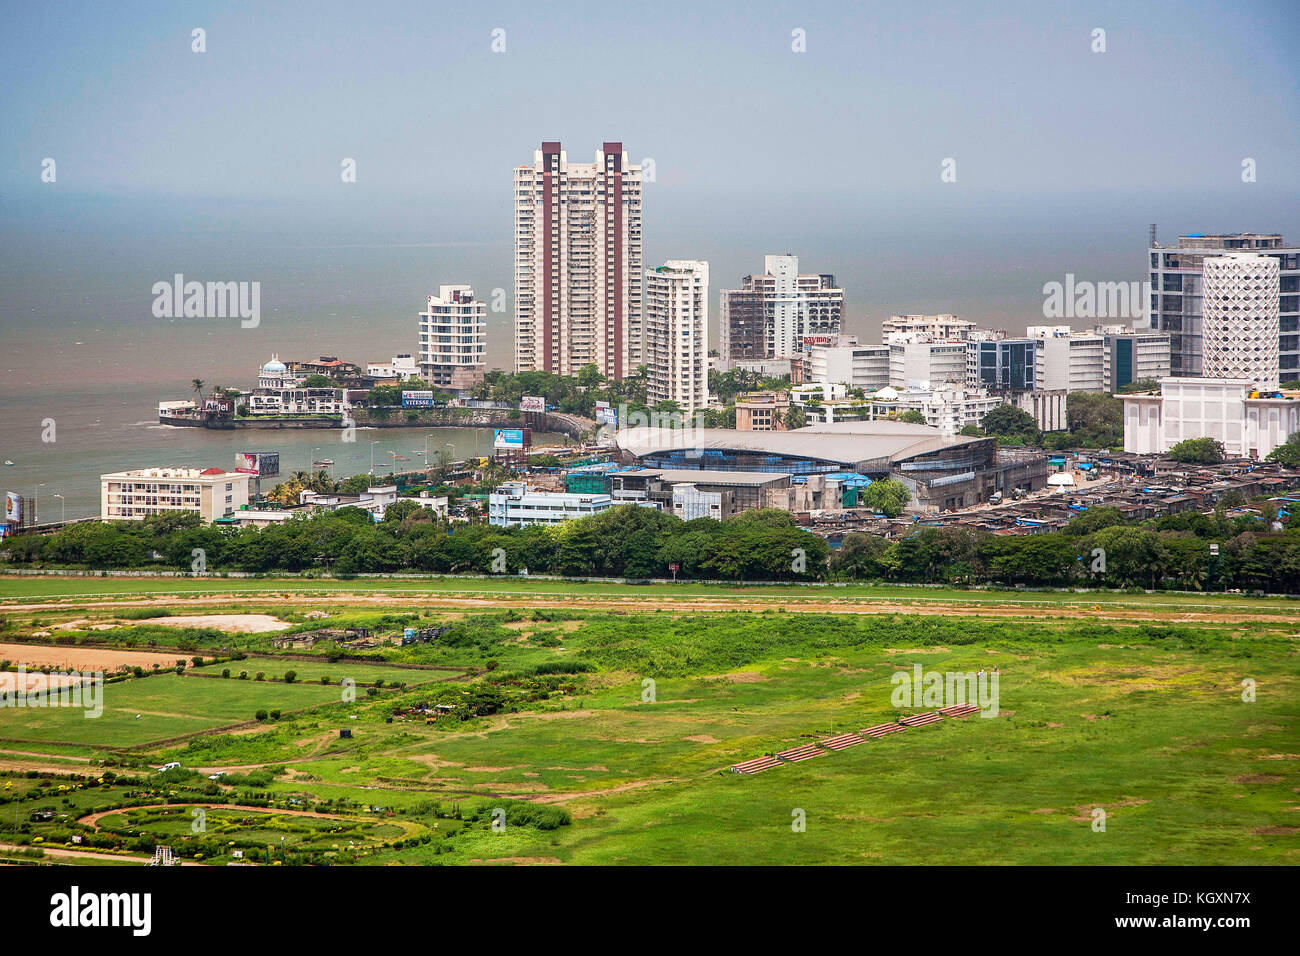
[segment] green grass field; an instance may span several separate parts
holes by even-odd
[[[1294,617],[1282,613],[1190,622],[1166,604],[1167,621],[1065,616],[1027,608],[980,616],[800,611],[669,610],[423,609],[419,592],[371,605],[331,605],[331,620],[367,624],[384,615],[418,612],[431,624],[451,621],[451,630],[434,645],[381,649],[392,660],[472,668],[463,674],[351,662],[250,659],[217,667],[299,673],[295,685],[166,675],[112,685],[106,715],[95,722],[65,711],[0,711],[5,761],[23,764],[15,752],[76,754],[66,744],[137,747],[137,758],[235,770],[229,782],[172,783],[167,799],[228,802],[244,794],[278,807],[384,809],[413,838],[385,837],[347,851],[355,863],[1105,863],[1294,864],[1300,857],[1300,644]],[[998,716],[948,720],[750,777],[729,772],[736,762],[897,718],[891,677],[916,665],[942,673],[999,669]],[[277,722],[158,745],[150,741],[251,718],[257,708],[303,711]],[[337,682],[352,669],[359,684],[378,676],[408,687],[342,703],[337,685],[319,685],[323,672]],[[390,717],[398,707],[493,700],[480,717]],[[250,593],[235,606],[248,613],[275,613],[282,602]],[[184,853],[186,832],[157,831]],[[256,819],[259,840],[281,825]],[[498,807],[507,823],[499,833],[488,821]],[[66,614],[112,614],[69,604]],[[0,843],[6,842],[6,809],[0,805]],[[532,811],[568,814],[560,825]],[[1094,830],[1096,810],[1105,811],[1105,831]],[[1243,700],[1244,681],[1253,681],[1255,700]],[[19,809],[33,800],[19,791],[11,797]],[[236,782],[259,767],[256,784]],[[972,595],[1000,602],[1017,595]]]
[[[21,749],[21,744],[62,745],[55,753],[69,753],[68,744],[89,748],[139,746],[151,742],[252,720],[258,710],[296,711],[342,701],[341,679],[352,677],[359,687],[380,678],[393,683],[405,681],[413,685],[440,678],[440,672],[344,662],[277,661],[250,657],[243,661],[205,667],[202,671],[219,674],[227,666],[233,674],[229,679],[167,673],[129,681],[107,683],[102,690],[102,711],[96,718],[87,707],[12,707],[0,709],[0,739],[11,749]],[[281,678],[286,670],[295,670],[299,680],[292,684],[253,679],[258,671]],[[332,684],[321,685],[319,676],[330,675]],[[249,672],[246,681],[236,678],[241,670]]]

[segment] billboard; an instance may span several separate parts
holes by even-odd
[[[532,396],[522,396],[520,402],[520,411],[525,412],[545,412],[545,401],[544,397]]]
[[[595,412],[596,420],[602,425],[617,429],[618,421],[618,413],[616,409],[609,407],[607,403],[603,407],[598,403]]]
[[[526,428],[516,429],[499,428],[494,430],[493,449],[520,450],[531,447],[531,429]]]
[[[279,452],[243,452],[236,454],[235,465],[235,471],[260,477],[273,477],[279,475]]]
[[[204,403],[204,408],[205,412],[223,415],[232,415],[234,410],[234,403],[232,399],[222,398],[207,398]]]
[[[402,393],[402,403],[403,407],[432,407],[434,404],[434,394],[432,390],[418,391],[404,391]]]
[[[10,526],[21,527],[23,523],[23,498],[19,493],[10,492],[6,494],[5,509],[5,520]]]

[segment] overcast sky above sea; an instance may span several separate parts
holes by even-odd
[[[539,3],[7,4],[0,31],[0,314],[11,349],[3,368],[8,386],[39,381],[51,369],[97,381],[148,381],[176,362],[244,378],[265,355],[339,353],[364,362],[414,348],[416,310],[440,282],[511,290],[511,171],[544,139],[561,139],[572,159],[587,160],[602,140],[623,140],[633,160],[654,159],[656,180],[645,187],[646,265],[677,257],[708,258],[715,293],[760,267],[765,252],[797,252],[807,271],[833,272],[848,292],[849,329],[874,339],[881,318],[895,311],[956,312],[1013,331],[1041,318],[1042,286],[1067,274],[1108,281],[1144,279],[1148,223],[1157,222],[1164,242],[1185,231],[1279,231],[1300,243],[1300,6],[1279,2],[1038,3]],[[151,284],[180,272],[197,279],[262,281],[263,323],[253,331],[203,320],[162,325],[150,314]],[[492,316],[491,360],[510,362],[510,316]],[[342,159],[356,159],[357,182],[340,182]],[[43,159],[56,159],[57,182],[41,182]],[[193,28],[206,30],[206,53],[191,52]],[[940,182],[941,162],[955,159],[956,182]],[[1241,181],[1242,159],[1255,160],[1256,182]],[[807,52],[792,51],[793,30],[804,30]],[[1106,52],[1093,52],[1095,28],[1105,29]],[[496,28],[504,30],[505,53],[490,49]]]

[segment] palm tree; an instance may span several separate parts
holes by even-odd
[[[206,383],[201,378],[194,378],[191,383],[192,391],[198,394],[200,402],[203,400],[203,389]]]

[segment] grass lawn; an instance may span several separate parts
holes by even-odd
[[[1293,864],[1300,860],[1300,640],[1288,620],[1206,624],[1076,620],[1011,610],[999,618],[893,614],[782,613],[760,612],[594,613],[465,612],[439,644],[389,651],[408,660],[500,664],[491,672],[357,700],[346,708],[309,711],[248,733],[221,733],[145,750],[149,760],[179,759],[185,767],[269,768],[254,795],[316,808],[385,806],[396,824],[423,827],[419,841],[359,851],[359,863],[796,863]],[[246,721],[257,708],[294,708],[337,699],[338,687],[166,676],[112,685],[105,717],[92,722],[65,711],[0,711],[0,736],[31,741],[12,750],[39,750],[41,740],[146,742],[214,722]],[[931,673],[999,671],[998,715],[940,722],[753,776],[731,774],[730,764],[899,717],[892,678],[918,664]],[[396,706],[504,694],[502,708],[472,719],[387,720]],[[413,675],[437,680],[444,672],[295,660],[298,673]],[[571,821],[548,829],[526,815],[508,824],[523,805],[568,811]],[[276,842],[298,825],[259,818],[246,825]],[[498,806],[507,814],[505,832],[494,832],[483,815]],[[231,783],[213,801],[227,800],[251,785]],[[231,669],[280,670],[249,659]],[[1243,700],[1243,681],[1253,681],[1254,700]],[[1105,830],[1093,829],[1096,810],[1104,811]]]

